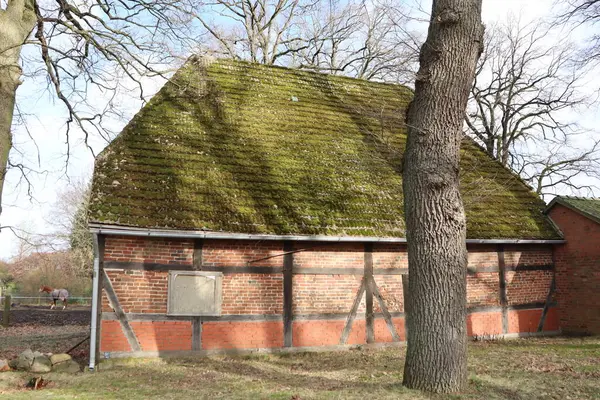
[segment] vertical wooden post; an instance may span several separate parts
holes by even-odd
[[[409,274],[401,274],[402,280],[403,299],[404,311],[404,316],[405,336],[405,340],[408,341],[408,336],[409,334],[407,321],[410,310],[409,309]]]
[[[542,333],[545,323],[545,322],[554,293],[556,289],[556,270],[555,249],[553,245],[551,254],[552,260],[552,278],[544,307],[542,313],[538,327],[537,331]]]
[[[293,272],[293,253],[288,253],[293,251],[293,243],[290,241],[285,241],[283,245],[284,256],[283,261],[283,312],[284,334],[284,347],[293,347],[293,342],[292,323],[293,317],[292,312],[293,302],[292,298]]]
[[[198,351],[202,349],[202,340],[201,342],[202,334],[202,322],[201,317],[194,317],[192,320],[192,350],[194,351]]]
[[[4,300],[3,320],[2,323],[4,327],[8,328],[10,323],[10,318],[11,300],[11,296],[9,295],[5,295]]]
[[[201,239],[195,239],[194,241],[193,262],[193,269],[198,271],[202,270],[203,256],[203,240]]]
[[[499,295],[500,305],[502,308],[502,330],[503,334],[508,333],[508,302],[507,298],[506,277],[505,253],[503,243],[497,246],[498,257],[499,275]]]
[[[366,312],[365,319],[366,317],[366,339],[367,343],[375,343],[374,330],[373,296],[372,284],[374,284],[373,271],[373,260],[372,255],[373,247],[373,243],[364,243],[364,277],[366,285],[365,290]]]

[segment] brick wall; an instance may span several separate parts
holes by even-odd
[[[328,243],[300,242],[294,244],[294,250],[306,249],[294,254],[294,267],[301,268],[364,268],[364,247],[362,243]],[[283,244],[279,243],[280,250]]]
[[[513,267],[529,265],[552,265],[552,251],[551,247],[546,245],[526,244],[520,245],[505,245],[505,263],[507,267]]]
[[[359,288],[362,276],[354,275],[295,275],[293,278],[292,292],[293,296],[293,310],[294,314],[314,314],[337,313],[349,313]],[[364,310],[364,297],[362,305],[359,311]]]
[[[467,276],[467,295],[468,307],[483,306],[500,306],[499,291],[499,273],[495,272],[477,272],[476,274]]]
[[[478,313],[470,314],[467,318],[467,334],[470,336],[492,336],[502,334],[502,313],[498,312],[480,312]]]
[[[124,312],[129,313],[154,313],[163,314],[167,312],[167,300],[168,272],[164,271],[152,271],[130,270],[125,271],[111,270],[107,270],[106,272],[111,282],[120,304]],[[105,292],[103,298],[103,311],[113,311],[110,307]]]
[[[515,305],[520,304],[545,302],[548,295],[553,273],[552,271],[507,271],[506,276],[507,299],[509,305]]]
[[[282,274],[228,274],[223,277],[222,296],[222,315],[239,314],[265,315],[272,314],[282,314],[283,302],[283,279]]]
[[[398,275],[375,275],[374,278],[381,295],[389,312],[404,312],[404,296],[402,284],[402,277]],[[374,299],[374,312],[380,312],[380,306],[378,301]]]
[[[379,269],[395,268],[408,269],[408,255],[406,251],[406,244],[375,244],[373,247],[373,263],[374,269]]]
[[[143,238],[128,236],[108,236],[105,241],[104,261],[115,261],[149,263],[176,264],[191,264],[193,259],[193,241],[189,240],[172,240],[156,238]]]
[[[350,311],[361,282],[364,265],[364,245],[360,243],[327,243],[297,242],[294,246],[294,268],[352,268],[353,274],[324,274],[316,269],[314,274],[294,274],[292,282],[293,314],[303,317],[293,321],[293,346],[337,345],[346,321],[344,317]],[[469,245],[469,269],[477,271],[467,276],[468,306],[479,308],[468,316],[469,335],[496,335],[502,333],[502,315],[499,299],[498,247],[494,245]],[[224,316],[240,316],[283,315],[283,273],[224,273],[222,312]],[[108,275],[125,313],[166,314],[168,271],[130,270],[107,270]],[[239,321],[202,322],[201,349],[283,347],[283,321]],[[265,241],[204,240],[202,250],[202,265],[213,268],[228,267],[283,267],[283,242]],[[193,264],[194,242],[189,240],[132,239],[127,237],[108,237],[104,261],[168,264]],[[401,274],[388,274],[388,269],[400,269],[403,274],[409,268],[405,244],[374,244],[372,253],[375,281],[389,312],[394,313],[393,322],[399,334],[404,341],[404,297]],[[131,321],[132,326],[143,350],[191,350],[192,323],[188,321]],[[552,275],[552,271],[507,271],[507,294],[510,305],[544,301]],[[506,246],[505,259],[508,266],[550,265],[552,255],[550,247],[532,246]],[[117,321],[102,322],[102,338],[104,351],[130,351]],[[347,344],[365,343],[365,301],[363,296]],[[511,329],[531,329],[538,324],[541,311],[534,313],[515,312],[511,320]],[[392,341],[391,335],[381,314],[381,308],[376,298],[373,302],[376,315],[374,329],[377,342]],[[103,311],[112,312],[104,295]],[[379,269],[385,269],[386,274],[377,274]]]
[[[542,313],[542,309],[534,309],[530,310],[516,310],[508,312],[508,333],[521,333],[536,332],[538,328],[539,323]],[[545,331],[555,331],[559,329],[558,316],[557,308],[551,308],[548,312],[543,329]]]
[[[124,334],[119,321],[102,321],[100,331],[100,352],[128,352],[132,350]]]
[[[556,273],[556,295],[559,306],[559,322],[562,329],[567,333],[600,334],[600,224],[599,224],[564,206],[557,204],[550,210],[549,215],[562,231],[566,240],[565,244],[557,246],[555,251]]]
[[[204,240],[202,251],[203,264],[209,266],[245,266],[249,265],[272,266],[282,266],[282,257],[264,258],[278,255],[282,253],[282,243],[274,241],[221,240]]]
[[[262,348],[283,347],[283,323],[275,321],[261,321],[259,322],[211,322],[203,323],[202,336],[202,348],[206,350],[216,349],[253,348]]]
[[[190,321],[132,321],[130,324],[139,342],[142,351],[159,351],[182,350],[192,350],[192,329]]]
[[[497,246],[493,245],[475,245],[471,244],[467,246],[468,254],[468,268],[476,268],[497,267],[499,263],[498,259]]]

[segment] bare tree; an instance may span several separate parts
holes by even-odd
[[[404,374],[404,384],[411,388],[437,392],[455,392],[464,388],[467,381],[466,280],[467,253],[466,248],[466,219],[459,189],[459,164],[464,116],[478,58],[482,50],[484,28],[481,22],[481,0],[435,0],[433,4],[427,40],[421,48],[419,69],[415,83],[415,94],[407,113],[408,138],[404,159],[403,187],[410,275],[407,308],[408,345]]]
[[[265,64],[274,64],[297,48],[303,41],[298,25],[299,21],[309,8],[314,5],[317,1],[292,0],[216,0],[209,2],[201,3],[194,15],[213,42],[215,52],[235,59],[242,59]],[[229,23],[223,23],[224,18]],[[215,16],[220,17],[217,22]]]
[[[68,186],[58,193],[57,199],[53,206],[48,223],[55,228],[53,232],[40,238],[40,242],[45,244],[45,248],[68,253],[70,267],[74,273],[80,276],[87,276],[91,271],[93,259],[93,241],[88,224],[88,212],[90,185],[88,180],[83,178],[69,182]]]
[[[585,131],[567,114],[584,105],[586,98],[581,89],[587,70],[574,62],[577,48],[565,40],[546,40],[551,32],[540,23],[521,25],[519,21],[513,18],[505,24],[495,26],[488,30],[485,50],[479,61],[466,117],[467,133],[478,141],[489,155],[520,174],[540,194],[559,189],[568,184],[564,177],[575,177],[580,174],[589,175],[600,154],[596,153],[597,144],[591,144],[592,150],[577,151],[574,138]]]
[[[390,0],[359,1],[269,0],[239,1],[218,0],[213,2],[203,3],[196,11],[194,15],[200,22],[205,34],[212,38],[212,46],[203,51],[264,64],[276,64],[361,78],[391,81],[404,83],[413,78],[420,39],[418,35],[411,33],[407,28],[410,18],[407,9]],[[220,20],[213,19],[216,14]]]
[[[582,149],[576,147],[567,142],[573,138],[568,137],[566,142],[552,142],[548,145],[544,146],[543,151],[539,152],[539,147],[533,150],[522,150],[515,155],[515,164],[519,166],[516,171],[522,179],[532,187],[539,196],[549,196],[567,192],[592,196],[598,188],[589,182],[600,179],[600,143],[597,139],[591,143],[586,143],[586,148]]]
[[[600,0],[557,0],[556,3],[560,10],[556,18],[556,23],[562,25],[570,25],[573,29],[582,26],[586,28],[590,28],[591,34],[587,35],[586,40],[587,44],[581,55],[581,62],[586,63],[591,61],[600,62],[600,36],[597,29],[600,24]]]
[[[292,64],[302,68],[372,80],[372,79],[403,83],[412,82],[417,65],[418,49],[422,41],[420,35],[407,28],[412,19],[406,7],[394,1],[352,2],[331,1],[321,2],[320,6],[313,9],[311,14],[304,19],[304,31],[307,32],[303,45],[295,52]]]
[[[114,107],[114,96],[120,89],[131,90],[131,84],[136,85],[139,96],[143,98],[143,77],[162,75],[165,71],[165,65],[172,65],[177,51],[185,47],[192,38],[186,24],[191,20],[184,0],[157,1],[150,3],[140,0],[127,0],[115,2],[104,0],[86,0],[77,2],[68,0],[47,1],[35,0],[5,0],[0,3],[0,200],[8,166],[16,166],[25,171],[24,165],[9,162],[9,153],[13,145],[12,128],[14,111],[22,109],[26,112],[31,112],[15,103],[17,89],[23,78],[42,73],[46,74],[49,87],[66,109],[66,152],[68,161],[71,129],[73,124],[84,133],[86,145],[91,135],[98,135],[107,141],[111,139],[111,131],[105,124],[110,117],[120,114]],[[88,98],[90,93],[100,94],[109,98],[103,109]],[[29,58],[23,58],[26,53],[21,50],[27,46],[35,46],[38,50]]]

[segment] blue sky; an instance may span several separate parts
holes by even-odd
[[[38,151],[23,126],[16,126],[14,136],[16,145],[23,153],[28,165],[46,172],[41,174],[30,174],[32,185],[32,198],[29,198],[27,185],[20,181],[20,174],[13,169],[8,175],[5,187],[1,225],[15,226],[37,234],[50,232],[52,228],[52,204],[56,201],[57,193],[64,189],[70,181],[91,177],[93,169],[93,155],[84,145],[81,133],[76,131],[72,133],[70,159],[65,170],[66,152],[64,130],[66,114],[64,108],[47,89],[46,77],[25,77],[24,82],[18,90],[18,102],[22,110],[33,115],[26,118],[29,131],[39,150],[40,162],[37,166]],[[509,13],[522,16],[523,22],[531,21],[544,16],[551,12],[554,0],[484,0],[483,19],[486,24],[504,20]],[[122,94],[117,100],[126,118],[110,122],[118,131],[141,106],[141,100],[130,95]],[[0,259],[7,259],[14,255],[17,249],[18,241],[9,230],[0,233]],[[590,125],[599,125],[600,119],[595,116],[594,109],[580,115],[581,120]],[[105,141],[95,138],[91,142],[94,153],[98,153],[107,145]],[[161,81],[148,82],[147,93],[154,93],[162,85]],[[100,104],[107,100],[99,93],[94,93],[92,97]],[[37,56],[38,48],[28,48],[26,56]],[[424,0],[421,7],[426,10],[430,10],[430,1]],[[22,155],[13,152],[13,160],[18,161]],[[422,24],[422,29],[426,29],[426,24]]]

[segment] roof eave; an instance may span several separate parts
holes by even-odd
[[[406,243],[406,238],[386,237],[346,236],[312,235],[286,235],[264,234],[251,234],[205,231],[174,230],[127,227],[94,223],[89,223],[90,231],[97,234],[135,236],[173,238],[205,239],[261,240],[296,241],[329,242],[368,242],[391,243]],[[467,239],[466,244],[560,244],[565,243],[565,240],[559,239],[521,239],[502,238],[498,239]]]

